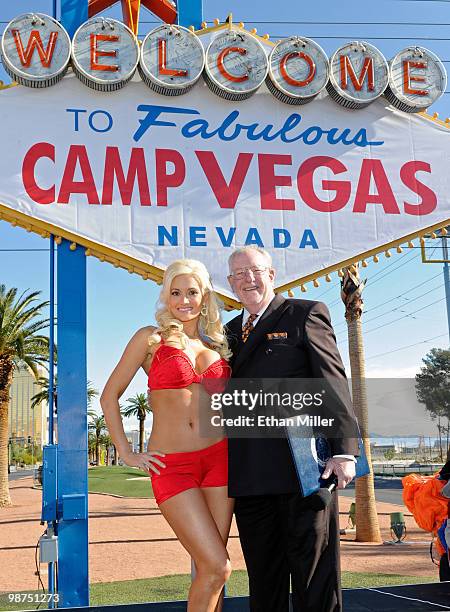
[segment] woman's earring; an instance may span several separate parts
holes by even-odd
[[[206,304],[204,303],[202,306],[201,310],[200,312],[202,316],[206,317],[208,314],[208,312]]]

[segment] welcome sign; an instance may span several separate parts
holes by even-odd
[[[106,94],[84,86],[74,75],[68,75],[53,87],[38,89],[14,87],[0,91],[0,109],[3,131],[0,160],[0,217],[46,236],[50,232],[85,247],[88,253],[151,279],[159,280],[165,267],[176,257],[200,258],[210,269],[216,289],[234,305],[226,278],[226,259],[234,248],[250,243],[263,246],[271,252],[278,272],[277,287],[283,289],[338,269],[343,265],[447,224],[450,217],[449,134],[446,125],[395,109],[382,97],[363,110],[350,111],[337,104],[323,90],[312,103],[297,108],[274,97],[264,82],[250,99],[230,101],[217,96],[202,78],[182,96],[172,97],[152,91],[141,79],[132,79],[125,88]]]
[[[273,43],[266,37],[256,36],[256,30],[247,33],[242,24],[233,24],[230,16],[225,24],[197,31],[172,24],[163,24],[150,31],[140,45],[133,31],[119,21],[102,17],[93,17],[78,28],[72,40],[61,24],[48,15],[29,13],[17,17],[7,24],[1,38],[1,55],[6,71],[20,84],[35,88],[48,87],[60,81],[70,67],[85,85],[99,91],[109,92],[119,90],[127,84],[137,70],[145,83],[155,92],[171,96],[182,95],[191,89],[202,75],[209,88],[220,97],[236,101],[248,99],[265,83],[273,95],[288,105],[307,104],[326,88],[331,98],[343,106],[354,109],[363,108],[384,94],[391,104],[406,112],[417,112],[428,107],[442,95],[446,87],[447,77],[444,65],[431,51],[419,46],[404,48],[388,63],[382,53],[370,43],[359,41],[350,42],[337,49],[329,60],[322,48],[314,41],[306,37],[292,36]]]

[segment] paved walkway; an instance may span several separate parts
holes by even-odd
[[[90,493],[89,498],[90,522],[89,536],[90,544],[90,582],[107,582],[190,572],[190,559],[161,515],[154,500],[122,498]],[[44,528],[40,524],[41,492],[32,488],[32,477],[10,482],[13,507],[0,510],[0,592],[25,590],[37,588],[34,559],[35,545]],[[437,571],[431,562],[428,551],[430,536],[417,527],[407,509],[401,506],[379,502],[377,506],[383,538],[389,540],[389,512],[404,511],[409,541],[416,541],[420,543],[406,546],[368,545],[354,542],[351,535],[343,536],[341,543],[342,570],[420,576],[437,576]],[[236,528],[233,523],[228,549],[233,567],[240,570],[245,568]],[[340,501],[341,526],[345,528],[351,499],[343,496]]]

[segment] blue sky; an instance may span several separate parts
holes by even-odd
[[[401,49],[413,43],[421,44],[434,52],[450,67],[450,1],[392,0],[374,3],[349,1],[342,3],[319,0],[313,3],[288,2],[276,3],[266,0],[241,2],[233,1],[204,0],[204,19],[211,22],[216,16],[223,20],[230,11],[235,21],[244,21],[248,27],[257,27],[260,34],[268,32],[273,38],[296,34],[312,37],[330,54],[342,43],[357,39],[367,40],[379,48],[388,59]],[[365,293],[364,340],[368,374],[376,376],[413,376],[420,366],[421,359],[431,347],[448,347],[448,332],[442,269],[442,264],[422,264],[419,248],[405,249],[402,254],[393,253],[390,259],[381,256],[378,264],[371,263],[362,273],[367,282]],[[88,262],[88,377],[100,391],[129,338],[139,327],[152,323],[159,287],[149,282],[89,257]],[[40,289],[44,298],[48,298],[48,241],[0,221],[0,282],[21,289]],[[348,364],[346,329],[338,283],[335,277],[332,283],[321,282],[320,288],[310,288],[301,297],[324,300],[330,308],[343,360]],[[4,28],[6,22],[20,13],[28,11],[51,13],[53,2],[48,0],[21,0],[14,3],[0,3],[0,29]],[[445,95],[430,109],[444,118],[450,115],[450,93]],[[142,373],[135,378],[123,398],[146,389],[146,376]],[[152,15],[143,9],[141,17],[141,34],[154,27]],[[107,13],[120,18],[120,4]],[[0,66],[0,79],[10,80]]]

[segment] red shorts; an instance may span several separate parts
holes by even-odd
[[[186,490],[193,488],[215,487],[228,486],[228,442],[225,438],[219,442],[203,449],[197,451],[173,453],[167,454],[159,459],[166,465],[165,469],[157,466],[160,471],[159,475],[154,472],[151,476],[152,486],[156,501],[158,505],[170,498]]]

